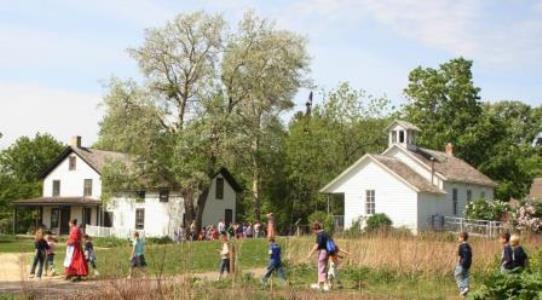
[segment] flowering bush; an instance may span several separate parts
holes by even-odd
[[[506,202],[491,200],[480,199],[480,200],[473,201],[469,202],[466,206],[466,214],[467,218],[472,219],[500,221],[506,217],[509,210],[508,204]]]
[[[519,229],[523,229],[530,230],[534,232],[538,232],[542,231],[542,217],[541,219],[542,212],[537,209],[540,205],[535,206],[533,203],[528,203],[528,202],[523,205],[519,207],[515,214],[515,220]]]

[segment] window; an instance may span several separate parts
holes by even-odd
[[[74,156],[70,156],[69,159],[69,170],[71,171],[76,170],[76,157]]]
[[[135,229],[144,229],[144,215],[145,215],[143,207],[138,209],[136,209],[135,222]]]
[[[223,199],[224,193],[224,179],[222,178],[216,178],[216,182],[215,197],[217,199]]]
[[[405,134],[403,130],[399,131],[399,141],[400,143],[404,143],[405,141]]]
[[[91,196],[92,194],[92,179],[84,179],[84,196]]]
[[[486,196],[485,191],[483,191],[480,193],[480,197],[481,199],[485,199]]]
[[[61,195],[60,194],[60,180],[53,180],[53,186],[52,195],[53,197]]]
[[[366,190],[366,213],[367,215],[371,215],[375,213],[375,190]]]
[[[159,193],[159,201],[162,202],[168,202],[169,200],[169,190],[161,190]]]
[[[60,209],[58,208],[52,208],[51,211],[51,220],[50,227],[53,228],[57,228],[59,227],[59,223]]]
[[[84,207],[83,210],[83,225],[90,225],[91,223],[91,208],[87,207]]]
[[[452,193],[453,201],[453,214],[456,215],[458,214],[458,193],[457,189],[453,189],[453,195]]]
[[[467,190],[467,203],[470,203],[472,200],[472,192],[471,190]]]
[[[136,194],[136,202],[144,202],[145,200],[145,193],[146,195],[145,191],[137,191]]]
[[[397,133],[396,131],[392,131],[392,143],[397,143]]]

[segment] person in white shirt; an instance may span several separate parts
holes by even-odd
[[[223,220],[221,219],[218,223],[218,230],[220,234],[222,234],[226,233],[226,226]]]

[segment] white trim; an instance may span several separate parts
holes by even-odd
[[[346,169],[341,173],[325,186],[318,191],[324,193],[325,193],[327,189],[333,185],[341,179],[346,175],[354,168],[358,166],[366,157],[370,156],[370,154],[366,154],[363,156]]]

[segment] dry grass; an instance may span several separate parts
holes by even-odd
[[[433,276],[445,276],[450,274],[457,261],[457,242],[454,235],[435,233],[428,233],[416,237],[405,235],[376,234],[353,239],[346,239],[336,238],[335,240],[338,245],[352,254],[343,261],[343,266],[362,267],[368,267],[374,269],[382,269],[405,275],[411,274]],[[496,239],[471,237],[469,242],[473,250],[473,264],[471,272],[485,274],[496,269],[500,255],[501,247]],[[294,238],[286,240],[287,249],[286,256],[290,263],[294,265],[302,263],[313,263],[313,260],[307,260],[306,256],[314,241],[312,237]],[[524,245],[528,251],[541,245],[542,239],[538,236],[532,236],[524,239]]]

